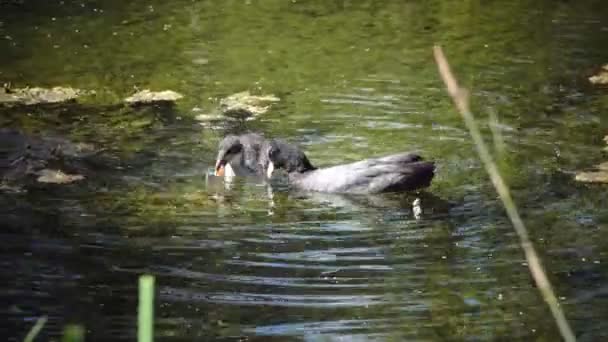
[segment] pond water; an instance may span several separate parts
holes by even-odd
[[[608,198],[605,187],[574,183],[573,173],[604,160],[602,138],[607,132],[608,91],[588,84],[587,77],[608,60],[608,4],[604,1],[277,1],[157,1],[22,1],[0,1],[0,80],[16,87],[61,85],[97,91],[97,97],[79,105],[0,109],[0,125],[39,135],[56,135],[104,148],[104,159],[82,183],[1,192],[0,333],[7,341],[21,341],[38,316],[49,315],[40,340],[58,336],[66,323],[84,325],[88,341],[135,340],[138,275],[147,273],[156,276],[156,337],[158,341],[224,340],[322,340],[335,341],[472,340],[513,339],[555,341],[560,335],[528,272],[518,240],[475,153],[471,141],[438,76],[432,56],[432,45],[441,44],[461,82],[471,90],[474,111],[519,207],[569,321],[581,342],[608,339]],[[314,163],[321,166],[414,149],[438,163],[437,177],[422,199],[423,214],[416,219],[410,207],[417,194],[366,197],[325,196],[267,189],[263,184],[241,180],[228,190],[219,180],[204,177],[214,162],[217,143],[228,132],[256,131],[300,144]],[[281,101],[255,120],[201,126],[193,117],[215,111],[221,98],[243,90],[279,96]],[[137,108],[115,105],[137,89],[175,90],[185,95],[172,109]]]

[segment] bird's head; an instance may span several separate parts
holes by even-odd
[[[268,165],[266,168],[267,177],[270,178],[275,170],[282,169],[289,173],[295,172],[302,173],[316,169],[310,162],[304,153],[297,147],[281,140],[273,139],[269,144],[267,151]]]
[[[228,135],[219,143],[218,150],[218,154],[216,159],[215,170],[215,176],[224,176],[225,166],[230,163],[240,163],[242,159],[243,146],[238,137],[233,135]]]

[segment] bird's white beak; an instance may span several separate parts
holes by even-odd
[[[267,177],[267,178],[271,178],[274,171],[274,166],[273,162],[270,161],[268,165],[267,172],[266,171]]]

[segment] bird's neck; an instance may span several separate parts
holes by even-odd
[[[228,163],[227,163],[225,168],[225,172],[227,176],[248,176],[254,173],[255,172],[247,167],[247,166],[237,162],[230,162]]]
[[[299,173],[307,173],[317,170],[317,168],[311,165],[308,165],[306,168],[299,170]]]
[[[308,173],[317,169],[316,167],[312,165],[308,159],[304,156],[305,157],[301,160],[300,160],[291,168],[291,172],[302,174]]]
[[[318,169],[310,164],[305,165],[307,166],[303,166],[299,167],[291,172],[288,172],[289,175],[295,177],[295,178],[307,175],[316,170]]]
[[[227,163],[225,167],[225,177],[234,177],[237,175],[231,164],[232,163]]]
[[[239,153],[226,164],[225,174],[229,177],[240,176],[244,176],[248,175],[252,173],[252,171],[248,169],[244,162],[242,154]]]

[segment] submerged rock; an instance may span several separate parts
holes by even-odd
[[[139,91],[123,100],[128,104],[148,104],[162,102],[174,102],[184,97],[183,95],[174,91],[168,90],[155,92],[145,89],[146,90]]]
[[[576,174],[575,180],[580,182],[595,183],[608,183],[608,170],[598,170],[600,171],[584,172],[580,172]]]
[[[222,118],[224,117],[219,114],[199,114],[195,116],[195,119],[199,121],[204,122],[218,121],[224,119]]]
[[[590,77],[589,76],[589,81],[593,84],[599,84],[604,85],[608,84],[608,64],[604,65],[602,68],[597,74]]]
[[[214,127],[217,123],[222,121],[226,119],[222,114],[222,113],[216,110],[212,113],[202,113],[204,109],[195,106],[192,110],[195,120],[199,121],[199,125],[208,128]]]
[[[70,183],[77,181],[83,180],[85,178],[83,175],[73,174],[66,174],[60,170],[44,169],[37,172],[38,176],[37,181],[41,183],[65,184]]]
[[[220,112],[215,114],[199,114],[195,116],[195,120],[197,120],[200,126],[207,128],[214,129],[221,129],[229,122],[237,121],[237,119],[230,117],[223,116]]]
[[[20,187],[24,185],[30,185],[34,182],[63,184],[85,179],[79,173],[92,170],[86,163],[90,161],[89,157],[95,156],[101,150],[95,150],[94,146],[82,143],[73,143],[66,139],[58,137],[39,137],[26,135],[17,130],[9,129],[0,129],[0,183],[3,184],[4,190],[14,187]]]
[[[0,192],[9,193],[22,193],[26,191],[22,188],[18,186],[10,185],[4,183],[0,183]]]
[[[12,89],[6,86],[0,90],[0,104],[5,104],[9,105],[13,104],[32,105],[43,104],[62,103],[76,100],[79,96],[95,94],[95,92],[66,87],[41,88],[39,87]]]
[[[224,115],[242,118],[247,118],[254,117],[258,115],[266,113],[270,108],[273,103],[280,101],[280,99],[273,95],[265,95],[261,96],[251,95],[249,91],[244,91],[229,96],[220,100],[220,110]]]
[[[608,161],[600,163],[596,166],[594,171],[582,172],[577,172],[575,179],[580,182],[597,183],[608,183]]]
[[[595,166],[593,171],[578,172],[575,177],[576,181],[592,183],[608,183],[608,161],[599,164]],[[608,144],[608,135],[602,139]],[[608,146],[603,149],[608,152]]]

